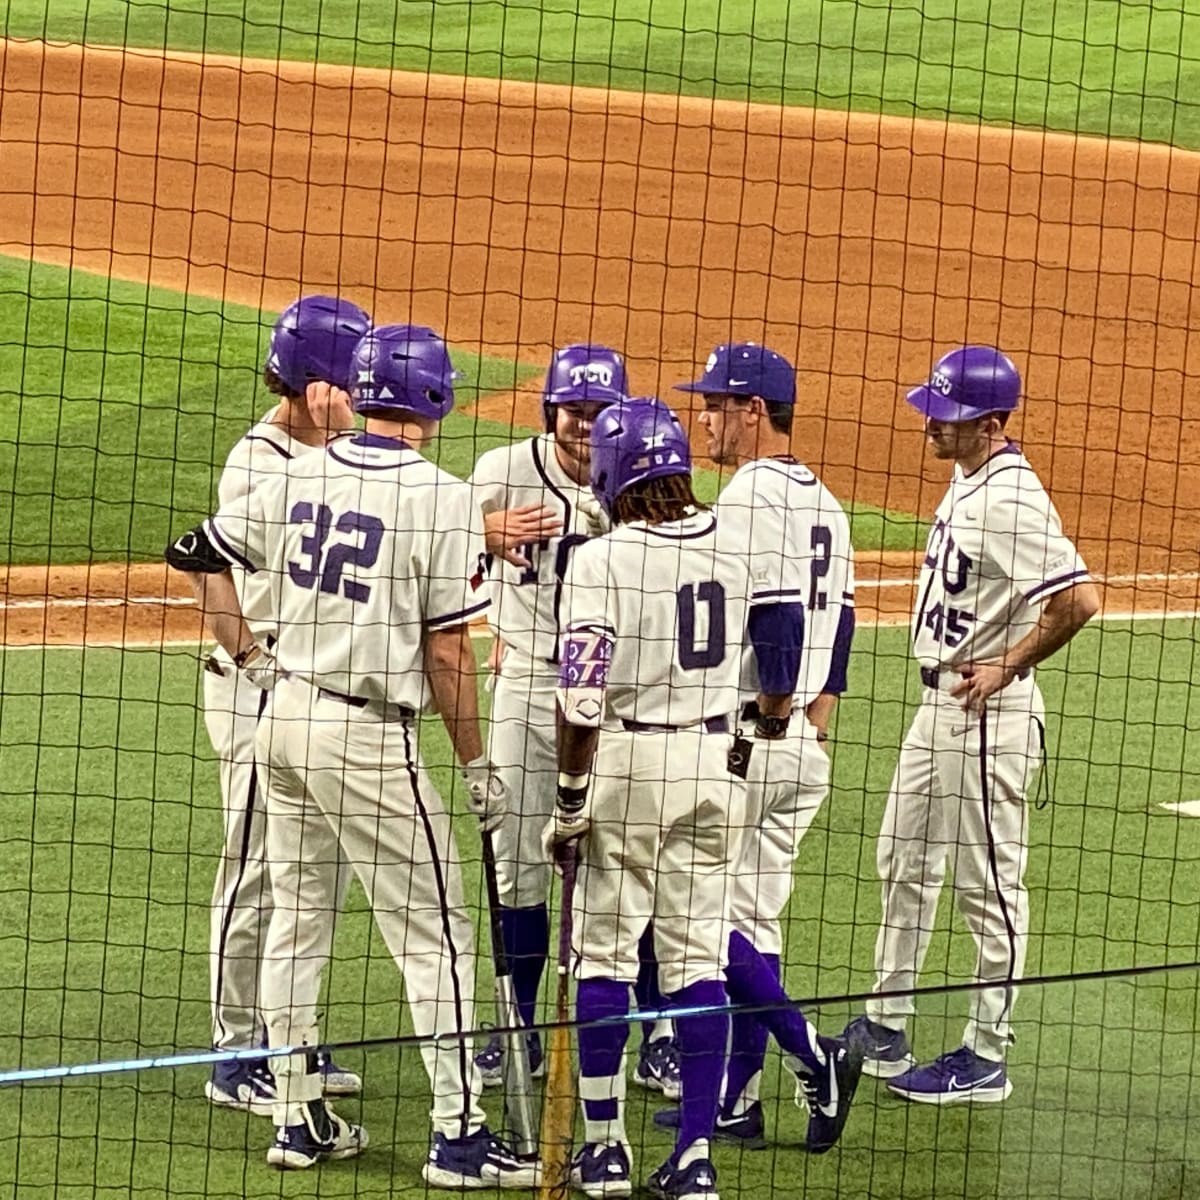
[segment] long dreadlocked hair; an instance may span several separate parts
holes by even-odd
[[[620,525],[638,521],[654,525],[682,520],[693,512],[708,509],[694,495],[690,474],[679,474],[639,481],[618,495],[613,504],[613,520]]]

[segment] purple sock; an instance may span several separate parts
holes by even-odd
[[[731,1046],[722,1112],[727,1115],[733,1115],[748,1086],[763,1071],[769,1035],[766,1026],[761,1023],[755,1015],[736,1014],[731,1017]],[[758,1098],[746,1096],[747,1104]]]
[[[514,992],[522,1022],[528,1026],[535,1023],[537,998],[548,954],[549,940],[549,918],[545,903],[536,906],[517,908],[501,908],[502,936],[512,975]]]
[[[814,1052],[816,1032],[792,1002],[780,983],[778,959],[770,959],[758,952],[742,934],[736,931],[731,934],[726,980],[729,997],[734,1004],[773,1006],[754,1015],[770,1032],[785,1052],[797,1056],[813,1073],[822,1070],[824,1065]],[[730,1099],[737,1098],[730,1087]]]
[[[698,1139],[712,1140],[725,1068],[730,1019],[727,1013],[676,1017],[676,1037],[680,1055],[682,1095],[676,1153],[680,1153]],[[721,1007],[727,1004],[726,989],[720,980],[709,980],[690,985],[672,996],[673,1004],[680,1007]]]
[[[638,949],[640,966],[637,981],[635,985],[635,994],[638,1010],[642,1012],[655,1011],[663,1011],[668,1003],[660,990],[658,980],[658,964],[653,935],[653,926],[651,922],[646,928],[639,942]],[[646,1043],[651,1039],[655,1023],[643,1021],[640,1025],[642,1042]]]
[[[610,1024],[588,1027],[585,1023],[628,1015],[630,1004],[630,990],[628,984],[609,979],[589,979],[579,982],[576,999],[576,1016],[581,1025],[578,1031],[578,1040],[581,1082],[580,1087],[586,1121],[615,1121],[618,1115],[618,1100],[616,1095],[609,1097],[589,1097],[585,1079],[605,1079],[617,1077],[621,1071],[622,1057],[629,1030],[628,1022],[614,1021]]]

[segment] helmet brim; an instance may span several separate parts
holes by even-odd
[[[939,393],[928,385],[923,385],[908,392],[906,398],[908,404],[927,418],[948,423],[962,423],[980,418],[996,410],[960,404]]]

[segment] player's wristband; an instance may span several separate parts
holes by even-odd
[[[262,651],[260,646],[256,643],[252,643],[251,645],[243,649],[233,656],[233,662],[238,669],[242,669],[254,661]]]
[[[578,774],[559,772],[557,787],[557,806],[564,814],[574,814],[580,812],[586,805],[591,773],[586,772]]]
[[[790,721],[790,716],[768,716],[760,713],[755,724],[755,737],[764,740],[778,740],[786,735]]]

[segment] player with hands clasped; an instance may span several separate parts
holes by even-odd
[[[890,1079],[889,1088],[904,1099],[935,1104],[1003,1101],[1013,1090],[1006,1068],[1016,981],[1023,975],[1028,936],[1028,898],[1023,879],[1028,849],[1026,794],[1041,757],[1045,709],[1032,669],[1073,637],[1099,609],[1099,594],[1033,468],[1003,430],[1018,405],[1022,383],[1013,362],[991,346],[966,346],[939,359],[928,381],[906,397],[925,419],[926,441],[935,458],[954,462],[951,484],[935,515],[918,584],[911,639],[923,686],[921,705],[901,747],[876,852],[883,889],[882,921],[876,945],[876,987],[881,993],[914,988],[927,950],[947,866],[951,869],[957,905],[977,944],[976,979],[987,985],[972,993],[963,1046],[917,1066],[905,1031],[914,1007],[911,996],[879,997],[849,1028],[868,1044],[866,1071]]]
[[[215,881],[211,914],[210,965],[214,1049],[231,1051],[259,1048],[267,1035],[258,1006],[262,948],[273,905],[266,860],[263,798],[254,763],[255,733],[269,693],[260,685],[274,681],[272,672],[239,671],[228,653],[219,646],[204,664],[205,725],[218,761],[224,821],[224,846]],[[347,389],[352,351],[371,325],[368,315],[352,303],[330,296],[307,296],[296,301],[279,316],[271,336],[262,380],[279,402],[236,443],[229,454],[218,484],[219,504],[228,506],[301,456],[323,450],[330,437],[354,426]],[[268,1064],[260,1059],[217,1063],[204,1091],[212,1103],[270,1116],[275,1095],[275,1080]],[[260,640],[274,642],[274,615],[262,576],[236,568],[232,576],[245,617]],[[321,1068],[326,1094],[353,1094],[361,1089],[360,1077],[323,1058]],[[338,898],[339,909],[349,874],[343,869]],[[196,575],[201,590],[207,576]]]
[[[789,1002],[781,982],[782,933],[779,919],[790,898],[797,848],[830,788],[830,760],[824,744],[838,695],[843,692],[854,626],[853,559],[849,522],[841,505],[809,468],[795,459],[790,446],[796,395],[795,370],[782,355],[751,342],[719,345],[708,358],[702,378],[677,388],[702,395],[705,406],[698,419],[709,435],[709,455],[719,466],[736,468],[713,510],[730,551],[747,556],[752,578],[751,606],[742,663],[738,720],[747,735],[742,767],[748,786],[747,821],[731,877],[731,931],[726,981],[732,1002],[762,1007],[763,1012],[733,1016],[730,1060],[717,1130],[722,1138],[761,1145],[764,1119],[759,1094],[768,1030],[775,1034],[798,1081],[797,1100],[811,1111],[807,1147],[818,1154],[831,1148],[842,1133],[860,1073],[861,1053],[839,1039],[821,1036]]]
[[[214,633],[242,666],[277,676],[271,703],[258,729],[257,760],[267,799],[267,847],[275,902],[264,955],[262,1002],[271,1047],[301,1047],[297,1053],[276,1058],[275,1140],[266,1161],[284,1169],[358,1155],[368,1143],[365,1130],[342,1119],[323,1103],[317,1067],[319,982],[329,955],[339,845],[359,879],[403,978],[415,1033],[424,1039],[421,1053],[433,1089],[433,1144],[422,1175],[434,1187],[531,1186],[537,1167],[517,1161],[489,1131],[479,1101],[481,1082],[462,1032],[474,1027],[475,936],[449,816],[421,761],[419,712],[437,707],[468,783],[470,802],[488,828],[504,814],[505,792],[483,756],[473,654],[466,622],[483,611],[482,530],[469,487],[434,466],[418,452],[453,406],[453,369],[443,340],[426,327],[398,325],[371,330],[354,351],[351,393],[354,410],[366,418],[365,431],[333,442],[325,453],[289,462],[287,471],[219,512],[168,553],[173,566],[222,578],[228,563],[266,578],[280,630],[274,653],[256,647],[235,602],[211,616]]]
[[[585,1143],[572,1164],[572,1185],[591,1197],[626,1196],[632,1192],[630,1147],[624,1124],[624,1057],[631,989],[639,970],[638,938],[652,917],[662,990],[676,1007],[703,1011],[675,1020],[683,1078],[677,1149],[649,1179],[650,1193],[662,1197],[716,1197],[716,1175],[709,1150],[726,1055],[729,1016],[705,1011],[727,1004],[723,979],[727,885],[731,856],[744,821],[745,787],[728,769],[733,742],[728,715],[736,706],[740,656],[750,585],[744,555],[722,553],[715,518],[693,499],[687,436],[669,407],[652,398],[606,408],[592,425],[592,487],[614,522],[613,532],[578,548],[567,571],[561,615],[559,769],[556,810],[544,836],[559,855],[581,842],[573,931],[579,978],[576,1002]]]
[[[511,812],[495,834],[503,939],[522,1022],[531,1026],[548,954],[550,865],[541,848],[541,834],[554,806],[556,774],[555,693],[558,677],[558,635],[563,578],[572,554],[586,541],[609,530],[609,519],[589,487],[590,435],[594,420],[607,406],[625,400],[628,386],[623,356],[608,346],[578,343],[555,350],[543,386],[544,433],[482,454],[470,479],[482,511],[491,561],[489,591],[494,601],[488,615],[495,638],[491,659],[495,683],[489,730],[489,753],[511,797]],[[669,1021],[642,1027],[645,1036],[635,1078],[678,1099],[678,1067]],[[476,1058],[487,1087],[503,1083],[502,1045],[493,1037]],[[661,997],[649,985],[653,970],[642,970],[638,1005],[661,1009]],[[542,1040],[531,1032],[527,1044],[532,1074],[540,1077],[544,1068]]]

